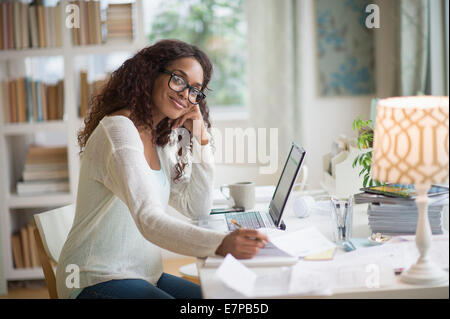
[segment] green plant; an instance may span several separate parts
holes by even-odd
[[[358,133],[357,141],[357,145],[360,150],[368,149],[373,147],[373,139],[374,131],[372,121],[368,120],[364,121],[359,118],[355,119],[352,125],[354,131]],[[381,183],[372,179],[370,174],[372,159],[372,151],[368,150],[358,155],[353,162],[352,168],[355,168],[359,164],[362,168],[359,173],[359,177],[364,174],[363,187],[372,186],[378,186],[382,185]]]

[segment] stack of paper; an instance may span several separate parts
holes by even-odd
[[[355,204],[369,203],[368,213],[369,219],[369,225],[373,233],[380,233],[392,235],[415,234],[417,225],[418,209],[414,199],[412,198],[402,198],[369,193],[363,192],[354,196]],[[435,235],[443,233],[442,215],[444,206],[448,206],[449,202],[449,193],[429,197],[428,210],[429,219],[432,232]]]
[[[395,205],[385,204],[379,203],[381,204],[369,204],[368,213],[369,225],[373,233],[381,233],[389,235],[410,234],[415,234],[417,226],[418,214],[418,210],[416,206]],[[428,215],[432,233],[434,235],[443,233],[443,227],[442,218],[443,206],[439,205],[433,205],[428,207]]]

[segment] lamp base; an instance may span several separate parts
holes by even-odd
[[[449,277],[448,273],[444,271],[429,261],[419,261],[410,267],[406,272],[402,273],[401,277],[401,281],[405,283],[419,285],[438,285],[448,283]]]

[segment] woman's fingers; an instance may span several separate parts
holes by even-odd
[[[254,229],[239,229],[239,234],[248,238],[259,241],[263,241],[268,242],[269,240],[267,236],[267,235],[261,233]]]
[[[173,127],[174,128],[180,127],[183,126],[185,121],[189,119],[194,119],[198,118],[197,113],[199,113],[200,112],[198,106],[196,105],[194,105],[184,114],[182,116],[175,120]]]
[[[175,120],[174,124],[174,128],[181,127],[184,123],[187,120],[196,117],[197,111],[195,108],[191,108],[185,113],[181,116]]]
[[[216,252],[218,254],[224,256],[228,253],[231,253],[235,258],[242,259],[246,259],[254,257],[258,253],[259,249],[264,248],[265,244],[269,241],[266,235],[261,233],[256,230],[248,229],[239,229],[234,231],[226,236],[221,244],[218,248]]]
[[[267,236],[258,232],[257,230],[247,229],[240,229],[236,231],[237,236],[236,241],[236,248],[235,257],[239,259],[248,259],[254,257],[258,252],[260,248],[264,248],[265,244],[268,240]]]

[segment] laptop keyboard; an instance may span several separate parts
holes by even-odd
[[[233,219],[238,223],[245,228],[251,229],[255,229],[265,227],[265,225],[259,212],[257,211],[249,211],[251,212],[234,213],[230,214],[226,214],[226,220],[229,230],[233,231],[234,230],[238,229],[239,228],[230,221]]]

